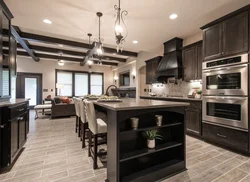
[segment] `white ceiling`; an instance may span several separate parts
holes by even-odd
[[[162,43],[174,37],[186,38],[199,32],[199,27],[209,22],[233,11],[250,3],[250,0],[121,0],[122,9],[126,9],[129,13],[125,20],[129,33],[124,47],[126,50],[141,51],[157,51],[161,49]],[[118,0],[4,0],[15,17],[12,24],[20,27],[22,31],[46,35],[83,42],[88,40],[87,33],[92,33],[95,39],[98,35],[98,19],[95,13],[99,11],[104,14],[101,20],[101,37],[104,38],[104,44],[115,47],[115,43],[113,27],[114,21],[114,5],[118,3]],[[170,20],[169,15],[173,13],[179,14],[177,20]],[[43,23],[44,18],[50,19],[53,23],[50,25]],[[136,45],[132,43],[133,40],[137,40],[140,42]]]

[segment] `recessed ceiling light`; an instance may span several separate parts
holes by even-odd
[[[176,14],[172,14],[168,17],[171,19],[175,19],[179,16]]]
[[[63,45],[61,44],[57,45],[60,47],[63,47]]]
[[[43,22],[48,24],[52,24],[52,21],[48,20],[49,19],[44,19]]]
[[[116,55],[116,53],[113,53],[113,55]]]
[[[139,42],[136,40],[134,40],[133,43],[136,44]]]

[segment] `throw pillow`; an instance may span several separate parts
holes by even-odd
[[[56,104],[57,104],[61,103],[61,99],[59,97],[55,97],[54,100]]]

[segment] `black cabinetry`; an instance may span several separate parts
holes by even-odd
[[[29,127],[29,118],[28,101],[24,101],[26,102],[23,102],[7,106],[0,107],[0,113],[2,113],[1,118],[1,142],[0,146],[1,150],[0,160],[1,160],[0,172],[3,172],[10,169],[13,165],[22,149],[26,141],[28,132],[27,130]]]
[[[163,58],[160,56],[153,58],[144,62],[146,62],[146,84],[151,84],[156,82],[157,81],[156,76],[156,74],[155,73],[160,61]]]
[[[183,46],[182,52],[183,70],[183,79],[186,81],[194,80],[198,80],[202,78],[202,41],[200,41],[184,47]]]
[[[249,11],[245,10],[246,7],[241,10],[239,10],[219,19],[202,27],[203,31],[203,48],[204,60],[209,60],[211,59],[234,55],[241,53],[248,52],[249,48]],[[243,11],[245,12],[240,12]]]

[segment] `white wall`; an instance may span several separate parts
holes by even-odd
[[[46,60],[42,59],[38,62],[33,61],[31,58],[21,57],[17,57],[17,72],[39,73],[43,73],[43,89],[48,89],[49,91],[50,92],[43,92],[43,97],[44,99],[47,95],[51,95],[53,98],[55,95],[55,69],[75,70],[78,71],[87,71],[89,70],[87,65],[83,67],[78,64],[80,63],[68,63],[68,62],[63,66],[59,66],[56,61],[50,60]],[[99,72],[104,73],[104,92],[109,85],[113,84],[113,75],[111,67],[107,66],[92,66],[92,71],[95,72]],[[53,89],[53,93],[49,90]]]
[[[188,37],[183,40],[183,46],[187,46],[188,45],[199,41],[203,39],[202,36],[202,31],[200,30],[199,32],[193,35]]]

